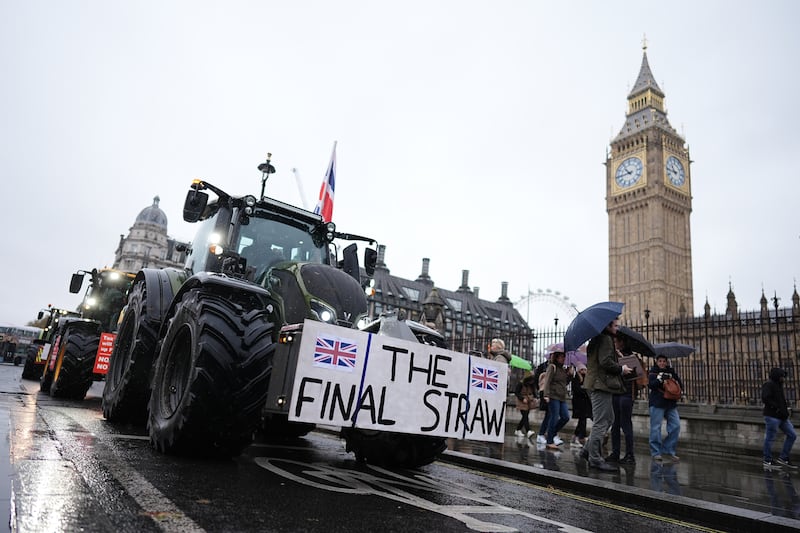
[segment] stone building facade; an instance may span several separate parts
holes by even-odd
[[[382,313],[396,312],[400,316],[428,325],[444,335],[451,349],[462,352],[486,352],[491,339],[497,337],[504,339],[508,352],[530,359],[532,334],[527,324],[508,296],[508,283],[501,282],[501,296],[494,302],[480,299],[478,287],[469,288],[469,270],[462,271],[461,284],[455,291],[436,286],[429,273],[430,260],[423,257],[421,272],[415,280],[407,279],[392,275],[385,261],[386,247],[379,244],[376,270],[374,276],[374,295],[369,298],[370,317],[377,318]]]
[[[157,195],[153,200],[153,204],[143,209],[137,216],[127,236],[121,234],[119,243],[115,253],[113,268],[129,272],[136,272],[142,268],[158,268],[173,267],[182,268],[185,262],[187,244],[168,236],[167,229],[168,220],[165,213],[158,206],[160,199]]]

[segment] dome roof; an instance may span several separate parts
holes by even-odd
[[[165,229],[167,228],[167,219],[166,215],[158,206],[160,200],[159,196],[155,196],[152,205],[145,208],[139,213],[136,219],[136,223],[146,223],[155,224],[161,226]]]

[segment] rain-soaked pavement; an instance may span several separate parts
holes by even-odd
[[[580,449],[563,444],[560,451],[549,451],[527,439],[513,436],[513,423],[508,420],[507,435],[503,444],[451,441],[448,448],[455,454],[474,458],[467,464],[467,469],[481,470],[484,466],[480,461],[486,460],[523,469],[522,476],[528,476],[539,471],[555,485],[556,479],[570,477],[584,483],[587,489],[610,484],[632,490],[646,498],[654,498],[653,508],[660,506],[657,493],[665,493],[664,499],[674,503],[678,500],[704,502],[736,510],[742,510],[777,517],[785,529],[800,528],[800,471],[784,470],[764,471],[759,457],[747,456],[716,457],[696,451],[689,451],[688,446],[679,445],[680,462],[663,464],[651,461],[643,442],[637,442],[637,464],[623,465],[617,473],[603,473],[587,469],[587,463],[579,458]],[[0,477],[8,480],[12,475],[9,454],[8,430],[9,422],[8,410],[0,409],[0,427],[5,438],[0,439]],[[8,483],[0,483],[0,516],[9,516],[11,496]],[[620,492],[610,496],[613,502],[623,506],[627,503],[625,494]],[[22,385],[36,389],[36,384],[18,383],[14,388]]]
[[[566,442],[560,446],[561,451],[550,451],[526,438],[507,435],[502,446],[483,443],[451,441],[448,448],[452,450],[529,466],[548,471],[553,474],[562,473],[580,477],[590,484],[595,480],[601,480],[635,488],[670,494],[678,496],[796,520],[800,530],[800,470],[783,468],[764,471],[760,457],[746,456],[713,456],[699,452],[679,449],[680,461],[676,463],[652,461],[644,441],[635,444],[636,465],[621,465],[618,473],[604,473],[588,468],[586,461],[580,458],[580,448],[572,447]],[[507,433],[514,430],[508,425]]]

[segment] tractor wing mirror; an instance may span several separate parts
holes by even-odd
[[[84,273],[74,273],[72,276],[69,289],[70,293],[76,294],[80,291],[84,277]]]
[[[374,273],[376,265],[377,257],[377,250],[370,248],[366,248],[364,254],[364,265],[365,271],[368,277],[372,277]]]
[[[343,253],[342,270],[356,280],[360,282],[360,277],[357,253],[357,245],[353,243],[344,248]]]
[[[194,190],[190,190],[187,194],[183,211],[183,217],[186,222],[194,223],[199,220],[208,202],[208,194],[204,192]]]

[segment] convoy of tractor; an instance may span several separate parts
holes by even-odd
[[[198,225],[184,268],[145,268],[134,274],[108,269],[80,271],[73,276],[70,292],[79,292],[85,274],[92,276],[89,287],[77,314],[50,307],[43,338],[30,350],[23,377],[40,380],[41,390],[55,397],[82,399],[94,380],[105,379],[101,407],[109,424],[146,424],[153,447],[163,453],[208,456],[235,456],[252,443],[256,433],[268,438],[300,437],[315,425],[290,420],[287,399],[291,397],[300,345],[286,340],[301,332],[305,321],[316,321],[342,328],[392,336],[432,346],[445,347],[443,335],[420,324],[391,316],[369,317],[366,292],[378,257],[373,239],[338,231],[334,223],[324,221],[320,215],[264,196],[264,187],[274,169],[268,160],[262,166],[261,195],[234,196],[204,180],[193,180],[184,202],[184,220]],[[430,463],[446,448],[443,436],[358,429],[354,424],[340,429],[347,448],[361,461],[390,466],[414,467]],[[360,260],[357,243],[367,244]]]

